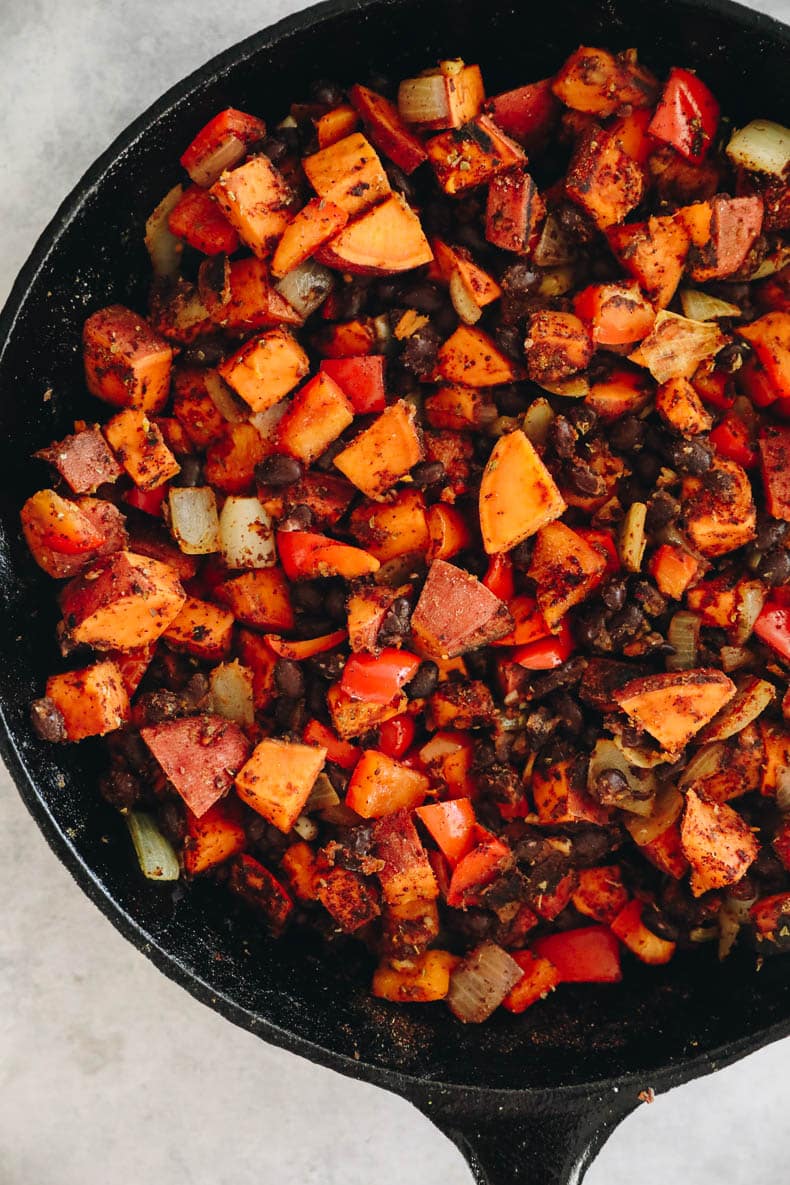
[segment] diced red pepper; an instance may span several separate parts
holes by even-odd
[[[414,739],[416,728],[414,717],[407,712],[383,722],[378,726],[379,740],[379,749],[388,756],[397,760],[402,758],[408,751]]]
[[[575,645],[572,633],[567,620],[562,620],[558,633],[528,644],[515,650],[512,657],[515,663],[529,670],[547,670],[552,669],[567,661],[573,652]]]
[[[561,982],[590,982],[611,983],[620,982],[622,976],[619,941],[607,926],[591,926],[549,935],[539,939],[532,945],[533,952],[536,956],[549,959],[558,971]]]
[[[761,640],[773,649],[784,659],[790,661],[790,604],[784,603],[775,593],[765,603],[755,623],[754,632]]]
[[[342,574],[347,580],[377,571],[381,564],[362,549],[338,542],[324,535],[303,531],[277,531],[277,550],[284,570],[289,580],[295,581]]]
[[[451,907],[462,908],[474,903],[477,893],[496,878],[499,872],[503,871],[512,859],[511,848],[502,840],[476,824],[474,838],[474,846],[459,862],[454,870],[447,896],[447,902]]]
[[[522,144],[531,152],[536,152],[545,146],[556,123],[562,108],[551,88],[553,80],[549,78],[506,92],[491,99],[484,106],[490,111],[495,123],[504,131]]]
[[[453,868],[470,852],[475,840],[476,819],[473,806],[469,798],[459,798],[418,807],[415,811]]]
[[[491,643],[495,646],[514,646],[525,645],[550,636],[550,631],[533,597],[523,594],[513,598],[507,606],[514,621],[514,629],[504,636]]]
[[[529,1006],[545,996],[560,983],[560,975],[556,967],[546,958],[538,958],[529,950],[511,952],[511,956],[524,972],[522,979],[514,986],[502,1002],[502,1006],[511,1013],[519,1014],[525,1011]]]
[[[153,489],[144,490],[134,486],[122,495],[124,502],[133,507],[147,514],[161,518],[163,502],[167,498],[170,486],[167,482]]]
[[[377,655],[363,652],[352,654],[346,662],[340,682],[341,690],[352,699],[378,704],[389,704],[400,689],[416,674],[421,662],[420,658],[406,651],[394,648],[385,648]]]
[[[736,462],[748,470],[757,464],[758,454],[752,443],[749,429],[743,419],[733,413],[728,413],[716,427],[710,432],[710,440],[719,455],[725,458]]]
[[[343,358],[324,358],[320,364],[320,370],[329,375],[343,391],[357,414],[366,414],[383,411],[386,405],[384,378],[385,356],[372,354],[367,356]]]
[[[685,158],[693,163],[698,164],[704,159],[712,143],[717,130],[720,110],[718,102],[705,84],[694,74],[682,68],[672,68],[660,101],[648,129],[649,134],[671,145]]]
[[[224,146],[230,144],[235,140],[239,145],[237,160],[241,158],[245,146],[264,137],[266,133],[265,124],[260,119],[234,108],[228,108],[214,117],[201,129],[180,158],[180,163],[195,181],[200,174],[201,167]],[[231,168],[235,162],[230,159],[223,162],[223,168]],[[212,184],[215,177],[205,183]]]
[[[730,377],[725,371],[713,367],[708,363],[702,363],[695,372],[691,380],[693,387],[702,400],[709,405],[721,410],[728,410],[732,408],[735,402],[735,398],[731,391],[731,382]]]
[[[612,532],[608,530],[602,529],[579,527],[574,527],[575,532],[606,559],[606,566],[600,576],[598,583],[619,571],[621,566],[616,544]]]
[[[194,185],[187,189],[170,214],[168,221],[169,228],[174,235],[185,239],[190,246],[206,255],[232,254],[238,249],[240,242],[238,234],[207,190]]]
[[[481,581],[495,596],[507,603],[515,597],[515,586],[512,563],[507,553],[496,553],[490,557],[487,570]]]
[[[325,748],[327,752],[327,760],[348,771],[353,769],[362,755],[362,750],[358,747],[337,737],[331,729],[316,718],[308,721],[303,731],[303,739],[306,743]]]

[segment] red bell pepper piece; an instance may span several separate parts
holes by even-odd
[[[611,531],[603,529],[575,527],[575,532],[606,559],[606,566],[600,576],[598,583],[619,571],[621,566],[616,544]]]
[[[717,130],[720,110],[718,102],[708,88],[695,74],[680,68],[672,68],[660,101],[648,129],[649,134],[673,147],[685,158],[695,164],[700,164],[709,150]]]
[[[474,903],[477,892],[493,881],[512,859],[511,849],[505,842],[477,824],[474,833],[474,846],[459,862],[454,870],[447,896],[447,903],[452,907],[461,908]]]
[[[340,739],[329,727],[316,719],[312,719],[307,722],[303,731],[303,739],[306,743],[324,747],[327,751],[327,760],[348,771],[352,770],[362,755],[362,750],[358,747]]]
[[[484,107],[491,113],[496,125],[526,147],[529,152],[536,152],[545,146],[556,123],[562,108],[551,88],[553,79],[549,78],[504,93],[488,100]]]
[[[206,189],[193,185],[187,189],[169,215],[168,226],[173,234],[186,240],[191,247],[207,255],[232,254],[238,249],[240,242],[238,234]]]
[[[293,641],[284,639],[279,635],[270,633],[264,634],[264,639],[272,651],[279,657],[295,661],[302,661],[333,649],[347,639],[347,631],[341,629],[315,638]]]
[[[761,640],[773,649],[783,658],[790,661],[790,604],[786,603],[774,593],[765,603],[755,623],[754,632]]]
[[[548,959],[557,969],[561,982],[593,982],[610,983],[619,982],[622,977],[619,942],[608,927],[597,925],[548,935],[534,942],[532,949],[536,956]]]
[[[403,713],[384,722],[378,726],[379,740],[379,749],[388,756],[397,760],[402,758],[408,751],[414,739],[416,728],[413,716],[407,713]]]
[[[758,454],[751,441],[749,429],[743,419],[732,413],[728,413],[710,433],[710,440],[719,455],[725,458],[736,462],[748,470],[757,464]]]
[[[390,703],[397,693],[415,674],[421,663],[420,658],[406,651],[394,648],[384,648],[378,656],[364,652],[352,654],[346,662],[340,682],[341,690],[352,699],[383,705]]]
[[[702,363],[694,374],[691,380],[693,387],[702,400],[709,405],[721,410],[729,410],[734,406],[735,398],[731,391],[731,380],[729,375],[722,370],[711,366],[707,363]]]
[[[524,973],[523,977],[511,990],[502,1002],[503,1007],[510,1012],[518,1014],[524,1012],[529,1006],[545,996],[559,984],[560,976],[556,967],[546,958],[537,958],[528,950],[511,952],[511,956]]]
[[[533,597],[526,595],[518,595],[509,602],[508,607],[510,613],[514,620],[514,630],[491,643],[495,646],[512,646],[525,645],[551,635],[550,631]]]
[[[475,840],[476,819],[473,806],[469,798],[459,798],[418,807],[415,811],[453,868],[470,852]]]
[[[515,597],[515,586],[512,563],[507,553],[495,553],[490,557],[487,570],[482,579],[482,584],[501,600],[507,603]]]
[[[145,490],[134,487],[127,491],[122,496],[124,502],[138,510],[153,516],[161,517],[163,503],[169,492],[169,482],[152,489]]]
[[[517,649],[513,654],[513,662],[529,670],[550,670],[566,662],[574,650],[575,644],[568,621],[564,619],[560,624],[558,633],[530,643]]]
[[[278,531],[276,536],[278,553],[284,570],[289,580],[295,581],[337,575],[350,579],[377,571],[380,566],[379,562],[362,549],[338,542],[324,535],[303,531]]]
[[[180,162],[195,182],[200,178],[202,184],[211,185],[218,175],[202,178],[202,167],[210,163],[210,158],[222,148],[231,148],[235,140],[239,146],[235,161],[229,156],[221,161],[221,168],[232,168],[241,158],[247,145],[266,136],[266,127],[262,120],[234,108],[228,108],[214,117],[201,129],[180,158]]]
[[[351,403],[355,413],[365,414],[383,411],[386,405],[384,377],[385,356],[372,354],[358,357],[323,359],[320,364],[320,370],[327,374],[337,383]]]

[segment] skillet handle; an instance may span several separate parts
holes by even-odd
[[[526,1104],[525,1096],[516,1096],[516,1103],[500,1105],[493,1103],[486,1114],[479,1105],[465,1114],[451,1105],[434,1107],[432,1099],[419,1100],[420,1108],[458,1147],[470,1165],[477,1185],[579,1185],[593,1159],[617,1125],[639,1105],[634,1092],[626,1087],[619,1091],[588,1097],[564,1099],[560,1096],[540,1096]]]

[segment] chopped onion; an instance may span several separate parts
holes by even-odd
[[[392,326],[388,315],[381,314],[373,319],[373,326],[377,347],[380,352],[386,353],[392,341]]]
[[[552,382],[542,381],[537,385],[553,394],[571,398],[584,398],[589,395],[590,389],[589,381],[585,375],[579,374]]]
[[[667,670],[674,671],[693,669],[696,665],[701,625],[701,616],[686,610],[679,610],[670,620],[667,632],[667,638],[675,653],[666,656],[665,663]]]
[[[275,566],[276,555],[271,517],[256,497],[231,495],[226,499],[219,520],[220,549],[227,566],[232,569],[255,569]]]
[[[741,316],[741,310],[738,306],[710,295],[705,292],[683,287],[679,294],[684,315],[688,318],[703,322],[720,318]]]
[[[748,922],[750,906],[757,900],[756,896],[746,900],[738,899],[729,895],[725,900],[718,913],[719,939],[718,956],[720,960],[726,958],[731,951],[737,939],[741,927]]]
[[[549,213],[545,220],[537,243],[532,253],[532,261],[539,267],[554,267],[573,262],[576,255],[576,248],[573,238],[563,226],[554,214]]]
[[[553,298],[562,296],[572,290],[575,284],[575,274],[572,267],[565,265],[548,269],[542,274],[538,288],[539,295],[545,298]]]
[[[263,411],[251,414],[249,422],[253,425],[264,440],[270,440],[273,436],[277,426],[291,404],[288,396],[277,403]]]
[[[172,846],[162,833],[152,816],[142,811],[129,811],[125,818],[142,873],[147,879],[161,881],[174,881],[179,879],[180,871],[178,859]]]
[[[244,142],[233,134],[229,134],[217,147],[214,151],[197,162],[187,170],[193,182],[203,188],[207,188],[214,184],[220,177],[222,173],[235,167],[246,154],[246,146]]]
[[[276,289],[299,315],[305,319],[318,309],[326,299],[334,286],[334,280],[331,272],[326,268],[312,259],[308,259],[291,270],[275,285]]]
[[[767,681],[754,677],[749,677],[731,700],[706,727],[699,735],[699,739],[704,742],[725,740],[735,735],[760,716],[773,700],[776,693],[775,687]]]
[[[752,635],[755,624],[763,608],[766,598],[766,591],[764,587],[758,580],[753,581],[742,581],[738,587],[738,599],[736,604],[734,626],[731,634],[733,642],[737,645],[744,645]]]
[[[635,573],[640,572],[646,544],[645,527],[647,508],[646,504],[641,502],[633,502],[629,508],[622,524],[618,546],[619,555],[624,568],[629,572]]]
[[[299,816],[293,825],[292,830],[303,840],[307,842],[315,840],[319,833],[318,825],[304,814]]]
[[[173,187],[158,204],[146,222],[145,233],[145,242],[155,276],[175,277],[179,271],[183,250],[183,242],[169,229],[168,217],[183,195],[183,186],[179,184]]]
[[[336,805],[331,805],[321,810],[321,819],[332,826],[341,827],[354,827],[364,822],[361,816],[343,803],[340,802]]]
[[[397,105],[400,115],[405,122],[415,124],[430,124],[436,126],[449,121],[451,116],[448,92],[448,85],[443,74],[437,73],[404,80],[399,85]]]
[[[701,943],[716,940],[719,936],[718,927],[711,926],[701,927],[692,928],[689,932],[689,940],[695,943]]]
[[[786,814],[790,813],[790,768],[784,767],[777,773],[777,784],[775,800],[778,808],[782,814]]]
[[[254,721],[253,671],[234,660],[233,662],[223,663],[213,669],[210,674],[211,711],[243,726],[251,726]]]
[[[623,741],[620,735],[614,732],[613,737],[614,742],[629,763],[639,769],[653,769],[672,760],[672,754],[660,749],[642,749],[628,745]]]
[[[587,781],[588,789],[592,788],[600,775],[606,770],[613,769],[623,776],[634,793],[630,800],[623,799],[618,803],[618,807],[632,814],[647,816],[652,812],[657,783],[654,774],[649,770],[636,768],[631,764],[615,741],[601,737],[596,743],[589,760]]]
[[[657,315],[652,331],[629,357],[633,361],[647,368],[658,383],[663,383],[674,377],[691,377],[699,364],[722,349],[728,340],[715,323],[693,320],[662,309]]]
[[[685,798],[675,786],[666,785],[657,792],[650,815],[643,818],[625,815],[623,822],[637,846],[645,846],[653,841],[677,821],[683,809]]]
[[[679,779],[679,787],[684,788],[690,787],[697,782],[718,774],[727,762],[728,750],[722,740],[712,743],[706,744],[695,752],[686,765]]]
[[[454,269],[451,274],[449,281],[449,295],[455,311],[461,321],[469,325],[474,325],[482,317],[482,310],[473,297],[466,283],[458,270]]]
[[[464,1023],[481,1023],[491,1015],[509,992],[522,977],[524,972],[515,961],[503,948],[492,942],[485,942],[470,953],[451,975],[447,1002],[455,1017]]]
[[[170,489],[168,496],[170,525],[172,533],[181,551],[188,555],[207,555],[219,551],[219,525],[215,493],[212,487],[175,487]]]
[[[206,391],[217,409],[224,419],[231,423],[239,423],[248,420],[250,413],[250,409],[224,381],[216,370],[208,369],[203,372]]]
[[[753,273],[748,278],[749,282],[772,275],[781,270],[790,262],[790,246],[784,245],[780,245],[766,256]]]
[[[783,177],[790,166],[790,129],[772,121],[757,118],[733,133],[726,148],[726,154],[737,167],[752,171],[779,177]]]
[[[753,653],[747,648],[740,646],[722,646],[719,652],[722,668],[726,673],[730,673],[750,664],[754,657]]]
[[[524,414],[522,422],[522,429],[534,446],[543,445],[546,441],[551,424],[555,418],[555,414],[548,400],[543,397],[538,397],[531,404]]]
[[[318,775],[303,809],[303,814],[308,814],[313,811],[324,810],[338,805],[340,801],[339,797],[326,774],[322,772]]]

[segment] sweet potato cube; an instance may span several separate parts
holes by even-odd
[[[119,728],[129,719],[130,711],[129,698],[118,666],[113,661],[101,661],[85,668],[54,675],[47,680],[46,695],[55,705],[63,717],[66,739],[72,743],[92,736],[102,736]]]
[[[408,810],[400,810],[377,819],[373,825],[373,847],[376,858],[382,861],[384,866],[377,874],[381,884],[383,898],[388,905],[401,906],[411,900],[427,901],[438,897],[438,886],[426,853]]]
[[[293,901],[285,888],[264,865],[244,852],[232,862],[227,886],[240,897],[247,905],[264,914],[273,933],[277,935],[283,930],[293,910]]]
[[[309,361],[303,349],[288,331],[281,329],[274,329],[254,338],[225,360],[218,368],[220,375],[254,412],[262,412],[277,403],[294,388],[309,371]]]
[[[411,619],[411,626],[416,645],[429,657],[445,659],[479,648],[507,634],[513,627],[513,620],[504,603],[472,575],[443,560],[435,560],[432,564]]]
[[[274,276],[282,277],[313,255],[316,250],[342,230],[348,221],[348,213],[340,207],[322,198],[314,198],[294,215],[283,232],[272,260],[271,271]]]
[[[627,903],[629,895],[623,883],[622,873],[618,864],[580,869],[577,887],[572,896],[572,902],[577,911],[601,923],[611,924]]]
[[[216,589],[216,594],[230,609],[233,617],[238,621],[258,629],[290,631],[294,625],[294,615],[291,603],[288,583],[283,572],[279,567],[252,570],[222,582]]]
[[[200,450],[204,450],[212,443],[221,438],[225,422],[206,389],[205,371],[197,368],[178,368],[174,374],[174,382],[173,413],[194,446]]]
[[[443,950],[430,950],[408,960],[407,964],[398,968],[382,963],[374,973],[371,992],[374,997],[398,1003],[425,1003],[444,999],[448,995],[451,974],[460,961],[459,957]]]
[[[654,838],[640,847],[644,857],[664,874],[678,880],[682,878],[688,870],[688,862],[683,852],[679,824],[675,822],[669,826]]]
[[[717,713],[734,696],[736,689],[734,683],[719,670],[701,668],[646,676],[631,681],[613,693],[613,699],[637,726],[643,728],[670,752],[679,752]]]
[[[168,400],[173,354],[172,347],[152,329],[145,319],[123,305],[113,305],[92,314],[84,324],[83,343],[86,384],[92,394],[108,403],[121,407],[135,407],[152,414],[162,410]]]
[[[495,706],[489,689],[484,682],[476,680],[444,682],[430,696],[426,716],[427,727],[433,730],[453,729],[462,731],[491,724],[495,715]]]
[[[484,391],[460,384],[448,384],[441,387],[424,400],[424,413],[428,424],[435,428],[469,431],[483,426],[496,418],[496,410],[490,395]]]
[[[408,592],[410,586],[395,589],[385,586],[361,584],[347,598],[347,624],[349,645],[353,653],[366,652],[378,654],[381,648],[378,643],[378,633],[388,611],[397,597]]]
[[[611,249],[622,265],[639,283],[644,292],[659,309],[665,308],[672,300],[683,273],[690,246],[690,236],[684,224],[674,215],[649,217],[647,222],[613,226],[607,228],[607,236]]]
[[[545,215],[545,206],[534,181],[523,166],[496,174],[489,185],[487,202],[485,238],[496,247],[519,254],[527,253],[538,225]]]
[[[759,853],[759,841],[743,818],[728,804],[707,801],[693,789],[688,789],[684,813],[681,825],[681,838],[683,851],[691,867],[691,889],[694,896],[699,896],[708,891],[738,883]]]
[[[577,771],[571,759],[564,759],[544,768],[535,768],[532,777],[532,793],[539,819],[542,824],[557,826],[571,823],[586,822],[603,825],[609,821],[610,812],[591,798],[581,786]]]
[[[164,639],[172,649],[211,661],[217,661],[227,656],[230,650],[234,618],[232,613],[208,602],[188,596],[177,616],[171,621],[163,635]]]
[[[606,565],[604,556],[573,530],[559,521],[547,525],[538,532],[528,575],[536,583],[538,604],[547,626],[552,630],[558,625],[570,608],[584,600],[601,581]]]
[[[387,175],[375,150],[365,136],[357,131],[333,144],[305,158],[302,163],[307,179],[320,197],[342,208],[352,218],[391,193],[391,188]]]
[[[407,710],[409,702],[404,692],[400,691],[389,704],[383,705],[353,699],[344,692],[338,683],[330,686],[327,692],[327,705],[335,732],[344,740],[355,738],[361,736],[373,728],[396,716],[400,715]]]
[[[202,265],[199,276],[201,294],[213,322],[230,332],[250,332],[282,324],[301,325],[304,319],[272,285],[267,264],[253,255],[229,263],[222,259],[222,271],[218,262],[207,262]]]
[[[369,137],[376,148],[409,175],[428,158],[421,141],[407,126],[402,119],[396,106],[383,96],[357,83],[349,92],[350,101],[362,119]]]
[[[318,143],[321,149],[328,147],[355,131],[359,125],[359,117],[355,109],[348,104],[342,104],[329,110],[314,120]]]
[[[688,378],[679,377],[668,380],[660,385],[656,393],[656,409],[663,419],[678,432],[684,435],[694,435],[708,431],[714,422]]]
[[[213,868],[243,851],[246,845],[246,834],[232,800],[217,801],[200,817],[187,809],[186,822],[187,831],[184,847],[184,868],[187,873],[194,876]]]
[[[554,384],[588,367],[593,353],[593,341],[590,331],[580,317],[572,313],[549,310],[541,310],[531,316],[524,344],[529,377],[535,382],[541,384]]]
[[[122,471],[98,427],[85,428],[37,452],[35,456],[50,463],[75,494],[93,494],[100,485],[116,481]]]
[[[561,981],[560,974],[549,959],[535,956],[529,950],[511,952],[511,956],[524,973],[502,1002],[502,1006],[511,1013],[520,1014],[537,1001],[548,995]]]
[[[335,457],[335,466],[359,489],[369,498],[378,500],[423,457],[422,443],[415,422],[414,407],[402,399],[388,408],[348,446]]]
[[[561,107],[551,88],[553,79],[544,79],[537,82],[505,92],[488,100],[485,107],[499,127],[526,148],[528,153],[537,153],[545,147],[557,123]]]
[[[640,166],[625,153],[611,133],[596,128],[579,143],[573,155],[568,171],[565,185],[568,196],[585,210],[601,230],[623,221],[628,213],[640,202],[644,188],[644,178]]]
[[[314,852],[305,841],[300,841],[291,845],[284,854],[280,862],[280,866],[288,882],[289,887],[294,896],[301,901],[317,901],[318,891],[317,881],[318,865]]]
[[[698,573],[698,560],[691,554],[673,544],[662,544],[651,557],[648,566],[650,572],[660,592],[676,600],[681,600],[689,585]]]
[[[432,242],[436,266],[443,280],[451,285],[451,292],[454,277],[460,282],[469,298],[480,310],[501,296],[501,289],[491,276],[474,262],[469,251],[461,247],[453,247],[436,237]]]
[[[116,456],[137,487],[144,490],[156,488],[180,472],[179,464],[165,443],[159,428],[141,409],[127,408],[115,415],[105,426],[105,435]]]
[[[175,571],[168,565],[128,551],[120,551],[97,562],[86,572],[72,580],[63,590],[60,603],[66,627],[72,640],[104,650],[115,649],[126,651],[156,640],[178,614],[185,600],[185,595]]]
[[[637,958],[650,965],[661,965],[670,961],[676,951],[676,943],[665,940],[654,934],[641,920],[644,904],[641,900],[634,899],[623,908],[611,924],[612,931]]]
[[[479,515],[484,547],[488,554],[507,551],[562,515],[567,507],[551,475],[532,444],[523,431],[517,430],[499,438],[486,465],[481,482],[479,500]]]
[[[277,440],[280,449],[308,465],[315,461],[338,436],[352,423],[354,416],[353,408],[338,384],[325,373],[321,372],[296,392],[287,411],[277,425]]]
[[[433,256],[418,216],[398,193],[393,193],[382,202],[359,215],[316,253],[316,258],[325,265],[352,274],[372,275],[391,274],[410,270],[431,262]]]
[[[39,490],[25,502],[19,514],[26,542],[37,564],[53,578],[61,579],[73,576],[100,557],[121,549],[127,542],[123,517],[112,504],[93,499],[82,499],[78,503],[62,497],[53,490]]]
[[[439,184],[445,193],[452,195],[487,182],[497,173],[527,161],[521,146],[504,134],[488,115],[479,115],[462,127],[444,132],[428,140],[426,150]]]
[[[483,388],[518,381],[524,377],[524,372],[516,363],[501,352],[490,337],[481,330],[471,326],[460,326],[439,349],[437,361],[438,377],[450,383],[457,383],[476,388]]]
[[[764,758],[761,771],[760,790],[764,796],[775,796],[785,781],[790,763],[790,731],[784,726],[761,719],[759,723],[759,729],[764,749]]]
[[[655,78],[642,68],[619,59],[606,50],[581,45],[565,62],[553,81],[552,91],[564,104],[574,110],[605,118],[612,115],[622,106],[649,107],[654,104],[658,95],[658,86]]]
[[[238,725],[217,715],[206,714],[179,718],[141,729],[141,736],[174,787],[194,815],[200,818],[232,787],[234,774],[242,767],[249,752],[249,742]]]
[[[285,833],[290,831],[308,799],[314,783],[325,762],[326,748],[266,738],[257,745],[250,758],[236,776],[236,788],[240,798],[275,827]]]
[[[747,325],[737,328],[738,335],[748,341],[764,371],[766,380],[775,398],[790,398],[790,313],[778,311],[768,313]]]
[[[706,556],[715,557],[726,554],[751,541],[756,535],[756,510],[751,483],[744,469],[736,462],[715,455],[705,479],[694,477],[684,477],[682,488],[683,519],[689,539],[696,549]]]
[[[211,445],[206,453],[205,478],[207,483],[226,494],[239,495],[250,493],[255,486],[255,469],[259,461],[273,451],[271,441],[265,440],[252,422],[225,424],[222,437]]]
[[[243,663],[253,671],[253,700],[256,710],[266,710],[274,697],[276,689],[274,679],[274,673],[277,657],[264,638],[247,629],[240,629],[238,635],[239,654]]]
[[[337,925],[344,933],[352,933],[374,920],[380,913],[378,895],[374,886],[357,873],[341,867],[336,867],[325,874],[319,874],[317,878],[317,898],[330,914]]]
[[[617,419],[626,414],[636,415],[650,403],[653,391],[651,380],[644,371],[617,366],[607,377],[591,383],[588,395],[585,398],[585,404],[593,409],[602,421],[607,423]]]
[[[284,179],[266,155],[260,153],[231,171],[223,173],[210,191],[228,220],[244,242],[258,258],[267,258],[288,224],[290,215],[287,208],[292,198],[291,192]]]
[[[762,474],[768,512],[775,518],[790,522],[790,428],[771,424],[763,427],[760,433],[759,446]]]
[[[349,520],[349,528],[358,544],[382,563],[397,556],[415,552],[425,554],[430,542],[424,498],[420,491],[407,489],[397,492],[391,501],[378,503],[366,501],[354,509]]]

